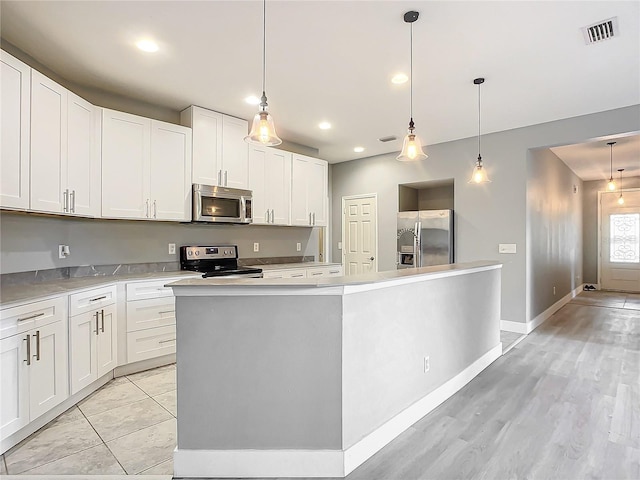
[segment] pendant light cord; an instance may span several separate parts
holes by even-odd
[[[481,127],[481,83],[479,83],[478,86],[478,161],[481,161]]]
[[[612,172],[612,149],[613,145],[614,144],[610,143],[610,181],[614,180],[613,179]]]
[[[263,96],[266,90],[265,86],[266,82],[265,77],[266,79],[266,0],[263,0],[263,73],[262,85],[263,87]]]

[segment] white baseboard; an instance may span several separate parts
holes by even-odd
[[[409,427],[426,415],[458,391],[494,361],[502,355],[502,346],[500,343],[494,347],[457,375],[388,421],[380,427],[346,450],[182,450],[177,448],[174,452],[174,477],[218,477],[223,478],[246,477],[345,477]]]
[[[528,334],[543,323],[584,289],[585,284],[582,284],[566,295],[540,314],[525,323],[503,320],[500,321],[500,329],[516,333]],[[599,289],[599,285],[597,285],[597,289]]]

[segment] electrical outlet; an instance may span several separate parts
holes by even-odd
[[[430,358],[431,357],[427,356],[425,357],[424,358],[424,373],[426,373],[430,371]]]
[[[342,243],[340,240],[338,243],[338,247],[336,247],[340,250],[342,250]]]
[[[301,251],[301,243],[297,243],[296,246],[296,251],[299,251],[297,252]]]
[[[253,245],[253,251],[255,252],[259,252],[259,244],[260,243],[256,242]]]
[[[171,254],[175,254],[176,252],[176,244],[174,243],[169,243],[168,246],[168,253]]]
[[[58,245],[58,249],[59,259],[63,259],[67,258],[70,254],[70,249],[68,245]]]

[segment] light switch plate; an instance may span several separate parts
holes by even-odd
[[[516,250],[516,244],[499,244],[499,253],[508,254],[513,254],[517,253]]]
[[[297,252],[301,251],[301,243],[296,243],[296,251],[299,251]]]
[[[171,254],[175,254],[176,252],[176,244],[174,243],[169,243],[168,246],[168,253]]]
[[[259,244],[260,243],[256,242],[253,245],[253,251],[255,252],[259,252]]]

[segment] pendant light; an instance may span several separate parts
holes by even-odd
[[[477,78],[473,80],[474,85],[478,85],[478,155],[476,164],[473,170],[472,176],[468,183],[473,183],[477,184],[484,183],[489,183],[490,181],[484,168],[480,151],[481,131],[481,105],[480,86],[484,83],[485,79],[483,78]]]
[[[254,117],[250,133],[243,139],[247,142],[266,146],[277,146],[283,142],[277,135],[272,117],[267,110],[268,108],[267,99],[265,91],[266,63],[266,0],[263,0],[263,45],[262,94],[259,106],[259,111]]]
[[[410,24],[410,74],[409,78],[410,86],[410,119],[408,133],[404,140],[402,150],[396,159],[400,161],[412,161],[423,160],[427,158],[427,155],[423,152],[420,140],[414,132],[415,131],[415,127],[412,115],[412,88],[413,84],[412,80],[413,62],[413,23],[419,18],[419,12],[413,11],[407,11],[404,16],[404,21]]]
[[[623,206],[624,202],[622,186],[622,173],[624,170],[624,168],[622,168],[617,170],[620,172],[620,188],[619,186],[620,194],[618,200],[618,204]]]
[[[612,149],[616,142],[609,142],[606,144],[610,146],[610,178],[607,187],[609,191],[614,191],[616,190],[616,186],[615,182],[613,178],[612,169]]]

